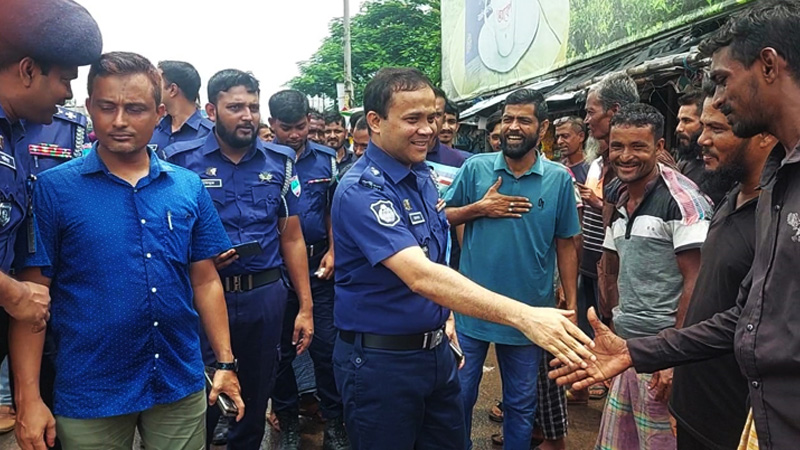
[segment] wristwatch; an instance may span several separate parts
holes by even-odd
[[[216,362],[214,366],[216,370],[227,370],[235,372],[233,373],[238,373],[239,366],[238,359],[234,359],[233,362]]]

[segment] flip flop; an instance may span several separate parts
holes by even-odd
[[[567,405],[584,405],[588,404],[589,395],[585,395],[577,396],[573,390],[570,389],[566,391]],[[586,392],[585,390],[580,392]]]
[[[496,401],[488,414],[489,419],[494,422],[503,423],[503,405],[502,401]]]
[[[491,434],[491,440],[493,445],[502,446],[503,446],[504,442],[503,436],[502,433]]]
[[[599,400],[603,399],[607,396],[609,388],[603,383],[598,383],[589,387],[589,399],[595,400]]]

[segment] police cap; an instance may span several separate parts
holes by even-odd
[[[0,56],[7,58],[12,55],[21,57],[30,56],[36,60],[62,66],[80,66],[90,64],[98,59],[102,52],[102,37],[97,23],[87,10],[71,0],[3,0],[0,15],[0,50],[5,46],[5,51],[0,51]]]

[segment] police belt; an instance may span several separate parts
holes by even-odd
[[[253,274],[235,275],[221,278],[225,292],[246,292],[274,282],[281,278],[281,273],[280,268],[273,268],[265,271]]]
[[[328,249],[329,244],[327,239],[325,239],[306,246],[307,253],[307,257],[310,258],[325,253]]]
[[[350,331],[339,331],[340,338],[347,343],[351,344],[355,343],[356,337],[360,335],[362,340],[362,346],[366,348],[401,351],[402,350],[417,350],[424,349],[428,350],[436,348],[438,345],[445,341],[444,327],[435,330],[420,334],[406,335],[381,335],[366,333],[358,333]]]

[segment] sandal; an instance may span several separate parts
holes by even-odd
[[[566,392],[567,405],[587,405],[590,397],[589,391],[585,389],[580,391],[575,391],[569,388]]]
[[[496,401],[492,407],[488,415],[489,419],[494,422],[503,423],[503,405],[502,401]]]
[[[491,434],[491,440],[493,445],[502,446],[503,446],[504,442],[503,435],[502,433]]]
[[[593,385],[588,388],[589,392],[589,399],[595,400],[599,400],[603,399],[607,396],[609,388],[603,383],[598,383]]]

